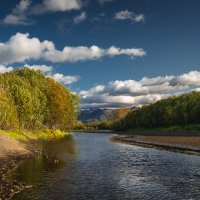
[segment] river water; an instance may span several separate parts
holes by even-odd
[[[164,199],[169,200],[200,199],[200,157],[196,156],[170,152],[151,148],[146,148],[110,142],[110,138],[114,135],[105,133],[72,133],[73,137],[56,142],[46,142],[41,144],[46,154],[53,155],[54,162],[43,156],[39,156],[33,159],[22,162],[19,167],[11,172],[8,177],[9,180],[15,180],[29,186],[21,192],[15,195],[12,199],[15,200],[122,200],[126,199],[131,200],[139,199],[143,200],[150,199],[160,200]]]

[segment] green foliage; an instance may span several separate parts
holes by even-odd
[[[88,127],[82,122],[77,120],[74,124],[72,129],[75,130],[88,130]]]
[[[83,123],[82,121],[78,121],[74,124],[73,129],[74,130],[103,130],[112,129],[112,124],[118,121],[124,117],[130,112],[131,112],[131,109],[127,108],[120,108],[116,109],[98,109],[94,111],[82,111],[81,116],[82,119],[84,119],[84,115],[86,112],[86,118],[91,119]]]
[[[17,69],[11,72],[3,74],[0,74],[0,129],[9,130],[14,130],[18,129],[20,131],[25,129],[30,130],[41,130],[47,128],[66,130],[71,128],[76,120],[78,111],[78,97],[70,92],[71,91],[66,88],[52,79],[46,77],[43,73],[39,71],[35,71],[27,68]]]
[[[107,130],[112,128],[111,124],[112,125],[113,124],[109,121],[105,121],[107,122],[103,122],[98,125],[98,129],[101,130]]]
[[[148,128],[168,127],[181,126],[195,125],[200,124],[200,92],[194,92],[178,96],[169,97],[168,99],[162,100],[150,105],[144,106],[140,108],[135,111],[131,112],[123,119],[118,121],[113,124],[113,128],[119,130],[129,129]]]
[[[53,80],[49,78],[46,80],[48,81],[48,85],[51,87],[51,91],[47,93],[48,103],[48,112],[49,110],[48,117],[48,123],[50,127],[55,129],[60,128],[65,130],[70,128],[76,120],[77,114],[77,110],[78,100],[77,96],[74,95],[70,93],[70,91],[58,83]]]
[[[36,135],[36,139],[43,139],[47,140],[58,139],[62,138],[68,135],[68,132],[63,132],[59,130],[54,130],[46,129],[42,131],[39,131],[39,132],[34,135]]]
[[[48,140],[59,139],[64,137],[70,134],[67,133],[69,132],[65,132],[58,130],[54,130],[46,129],[42,131],[38,131],[34,133],[24,134],[18,132],[10,131],[0,130],[0,134],[5,135],[14,139],[22,141],[26,141],[30,139],[32,140],[36,140],[41,139]]]
[[[125,108],[117,108],[119,109],[114,109],[107,120],[102,122],[98,122],[94,123],[94,121],[92,125],[92,123],[87,124],[93,127],[95,128],[93,129],[106,130],[111,129],[113,128],[113,124],[117,123],[119,121],[128,115],[131,111],[131,109]]]
[[[0,130],[0,134],[5,135],[17,140],[26,141],[28,138],[24,135],[20,133],[11,131],[8,131]]]
[[[130,108],[126,108],[110,109],[100,109],[96,108],[98,109],[81,110],[80,115],[79,113],[78,119],[83,122],[86,123],[93,121],[97,121],[98,120],[100,122],[110,121],[112,122],[118,120],[119,120],[127,115],[131,110]]]
[[[5,88],[0,88],[0,129],[7,129],[16,128],[17,126],[17,122],[16,109],[12,97],[9,93]]]

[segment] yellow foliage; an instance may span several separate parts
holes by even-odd
[[[70,133],[66,132],[63,132],[59,130],[54,130],[46,129],[42,131],[39,131],[36,135],[37,139],[43,139],[47,140],[58,139],[62,138],[68,135]]]
[[[20,133],[15,132],[11,131],[8,131],[0,130],[0,134],[5,135],[17,140],[27,141],[28,139],[26,136]]]

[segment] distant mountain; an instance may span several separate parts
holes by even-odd
[[[131,108],[127,108],[111,109],[107,108],[103,109],[98,109],[100,108],[93,109],[81,110],[80,114],[78,118],[78,120],[83,121],[81,122],[85,123],[93,121],[97,121],[102,122],[107,121],[111,121],[122,118],[123,117],[130,111],[133,110],[135,110],[135,107]]]
[[[112,113],[113,111],[113,109],[89,109],[87,110],[81,110],[81,112],[78,118],[78,120],[79,120],[85,123],[92,121],[98,121],[103,122],[101,121],[106,121]]]

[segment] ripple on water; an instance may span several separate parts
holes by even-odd
[[[47,153],[54,155],[66,163],[62,168],[57,169],[50,167],[45,159],[39,158],[23,162],[10,176],[10,179],[16,179],[27,184],[34,186],[27,189],[13,197],[14,200],[58,200],[91,200],[107,200],[136,199],[148,200],[152,199],[159,200],[165,199],[167,200],[200,199],[200,175],[199,171],[200,163],[200,157],[170,152],[147,148],[139,147],[123,144],[112,143],[109,139],[112,135],[108,134],[74,133],[74,139],[61,141],[56,143],[46,143],[42,146]]]

